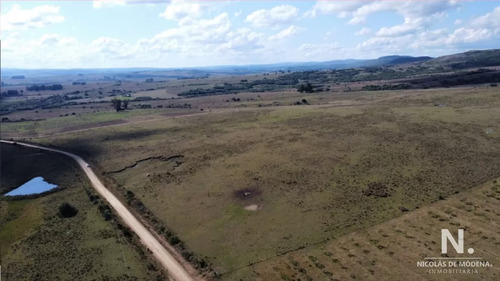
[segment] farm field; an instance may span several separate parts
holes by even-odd
[[[184,1],[95,0],[91,1],[1,1],[0,142],[0,281],[351,281],[439,281],[500,280],[500,20],[500,1],[350,1]]]
[[[306,265],[305,256],[313,267],[316,260],[340,280],[362,276],[375,279],[384,270],[375,266],[373,275],[364,271],[343,270],[355,276],[342,275],[330,261],[334,259],[345,261],[341,266],[349,268],[359,261],[338,251],[339,244],[352,238],[372,252],[369,239],[404,241],[407,220],[419,226],[422,211],[427,205],[452,207],[456,197],[465,194],[475,186],[489,182],[500,175],[500,92],[491,86],[472,87],[418,90],[335,93],[328,92],[307,94],[293,92],[249,93],[238,103],[238,107],[216,108],[214,101],[222,96],[202,97],[189,100],[214,104],[213,110],[181,118],[170,118],[120,126],[104,126],[82,132],[68,132],[50,137],[32,138],[37,142],[55,146],[82,155],[114,185],[115,191],[134,203],[130,205],[147,212],[161,234],[169,235],[173,232],[196,257],[210,263],[214,273],[224,280],[253,280],[261,276],[262,280],[275,280],[276,276],[284,280],[318,280],[329,275]],[[492,207],[485,217],[476,218],[477,212],[458,212],[463,223],[494,218]],[[370,231],[387,223],[389,228],[400,227],[403,232],[386,230],[384,239],[367,236]],[[475,238],[480,247],[498,247],[492,232],[487,239]],[[429,252],[418,243],[409,245],[409,250],[420,258]],[[270,104],[277,102],[283,106],[258,106],[254,100],[259,98]],[[412,280],[420,280],[423,273],[412,267]],[[499,273],[486,269],[481,276],[487,279]],[[13,126],[4,136],[16,136],[18,128]],[[320,255],[323,251],[339,254],[339,258]],[[397,263],[400,267],[393,272],[405,272],[407,264]],[[497,197],[487,197],[493,206]],[[290,105],[305,98],[307,103]],[[310,273],[296,272],[303,267]],[[449,229],[458,226],[448,221]],[[405,262],[415,262],[409,256]],[[436,232],[434,228],[422,232]],[[301,266],[292,266],[296,260]],[[37,133],[43,136],[43,128]]]

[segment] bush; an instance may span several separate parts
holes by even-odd
[[[77,215],[78,211],[76,208],[69,204],[70,203],[64,202],[66,203],[62,203],[59,207],[58,209],[60,217],[66,218],[73,217]]]
[[[367,196],[382,197],[387,197],[391,196],[390,189],[384,184],[380,182],[372,182],[368,184],[368,189],[364,190],[363,194]]]

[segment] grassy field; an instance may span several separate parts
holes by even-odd
[[[265,265],[290,252],[310,253],[319,259],[317,251],[351,233],[370,228],[461,192],[500,176],[500,93],[489,87],[448,89],[339,93],[316,93],[306,96],[312,105],[261,107],[253,105],[254,101],[241,101],[249,107],[218,110],[201,115],[113,127],[105,127],[80,133],[70,133],[36,140],[79,153],[108,177],[112,178],[122,189],[131,191],[163,224],[176,233],[195,254],[208,260],[225,280],[254,279],[257,273],[274,274],[283,270],[270,270]],[[290,95],[276,93],[277,100],[289,102],[303,97],[298,94]],[[271,94],[262,95],[256,93],[252,95],[273,103]],[[283,277],[298,280],[290,267]],[[491,239],[483,245],[496,245]],[[481,275],[490,279],[489,271]]]
[[[0,201],[0,237],[2,276],[6,280],[163,280],[163,275],[137,245],[137,241],[131,240],[119,229],[113,220],[106,221],[98,208],[103,203],[98,200],[91,201],[86,194],[90,187],[77,168],[70,160],[58,155],[31,149],[17,147],[1,144],[2,172],[2,193],[36,176],[44,176],[47,181],[58,185],[61,190],[41,197],[12,200],[2,197]],[[78,214],[70,218],[63,218],[58,215],[58,208],[65,201],[78,208]]]
[[[130,122],[136,122],[151,119],[159,119],[164,118],[169,115],[175,116],[189,113],[194,111],[187,109],[178,109],[160,110],[154,109],[146,110],[139,109],[135,110],[120,112],[109,111],[105,112],[83,114],[78,116],[55,117],[37,121],[9,122],[0,124],[3,136],[16,137],[34,137],[76,130],[80,130],[95,127],[122,124]]]
[[[499,211],[497,207],[500,199],[500,179],[495,179],[470,190],[381,224],[363,230],[359,230],[323,244],[298,251],[231,272],[224,277],[228,280],[397,280],[404,276],[404,280],[496,280],[500,278],[500,271],[497,265],[500,247],[498,232],[499,227],[498,222]],[[451,269],[475,269],[478,273],[466,274],[437,273],[435,268],[418,267],[416,262],[423,261],[425,257],[440,257],[441,245],[441,232],[442,228],[449,229],[456,237],[456,230],[460,228],[465,229],[465,248],[474,248],[474,255],[456,255],[451,249],[449,256],[479,257],[493,265],[492,267],[459,267]]]

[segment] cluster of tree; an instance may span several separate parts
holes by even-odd
[[[278,79],[282,80],[286,80],[297,81],[296,85],[299,79],[300,80],[315,81],[319,81],[328,79],[329,75],[326,71],[313,70],[315,71],[309,71],[295,72],[284,75],[279,77]]]
[[[86,82],[85,82],[76,81],[71,84],[73,85],[86,85]]]
[[[111,102],[113,107],[117,112],[128,109],[128,105],[129,101],[127,100],[116,99],[112,99]]]
[[[141,109],[151,109],[152,107],[152,105],[150,104],[138,104],[133,106],[136,108]]]
[[[24,91],[22,89],[20,92],[17,90],[8,90],[1,93],[2,98],[3,97],[7,97],[18,96]]]
[[[17,102],[9,103],[0,103],[0,114],[5,114],[16,111],[27,110],[32,110],[40,108],[45,109],[58,108],[64,105],[73,105],[77,102],[68,102],[67,96],[59,95],[54,95],[46,98],[36,99],[29,99]]]
[[[303,92],[310,93],[314,92],[314,88],[311,83],[305,83],[307,84],[302,84],[298,87],[297,91],[302,93]]]
[[[175,104],[170,104],[164,107],[169,108],[191,108],[192,106],[191,104],[185,103],[184,104],[180,104],[174,105]],[[159,105],[158,108],[162,108],[164,106]]]
[[[54,90],[62,90],[63,88],[64,87],[60,84],[44,85],[37,85],[35,84],[31,86],[27,86],[26,89],[28,91],[37,91]]]
[[[383,85],[369,85],[362,87],[362,90],[369,91],[391,90],[400,90],[409,89],[410,87],[410,85],[403,83],[402,84],[390,85],[385,84]]]
[[[138,97],[134,98],[134,101],[149,101],[153,99],[152,97],[146,96],[140,96],[142,97]]]
[[[286,88],[298,84],[298,80],[296,78],[284,77],[279,77],[272,79],[268,79],[266,78],[258,80],[250,81],[250,82],[246,79],[240,80],[240,83],[225,83],[222,85],[217,85],[211,88],[205,89],[199,88],[180,93],[179,96],[194,97],[202,96],[234,94],[238,93],[242,91],[251,92],[259,92],[272,91]]]

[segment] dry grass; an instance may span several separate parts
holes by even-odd
[[[488,88],[337,94],[327,93],[311,95],[316,105],[222,110],[197,116],[92,130],[84,134],[65,134],[42,141],[80,153],[103,172],[117,170],[147,157],[183,155],[181,165],[159,160],[145,161],[123,172],[108,175],[124,188],[132,191],[164,224],[177,233],[190,249],[209,260],[220,273],[231,272],[268,259],[304,247],[313,251],[328,241],[361,229],[367,229],[403,214],[402,210],[415,210],[496,177],[500,174],[500,117],[496,91]],[[362,195],[371,182],[381,182],[389,188],[391,196],[384,198]],[[234,191],[246,188],[258,188],[262,193],[247,200],[234,197]],[[261,206],[257,213],[243,208],[251,203]],[[433,106],[436,102],[447,103],[446,107]],[[356,256],[369,256],[362,249]]]
[[[85,190],[91,188],[71,160],[61,156],[48,153],[40,153],[36,150],[11,146],[2,144],[2,192],[34,177],[43,175],[49,182],[55,183],[63,190],[33,199],[7,200],[2,197],[0,201],[0,232],[2,275],[6,280],[158,280],[162,280],[162,274],[150,266],[146,255],[114,225],[113,221],[105,221],[98,208],[101,203],[95,204],[89,200]],[[58,206],[66,201],[78,209],[78,214],[71,218],[62,218],[58,216]]]
[[[498,238],[498,200],[500,200],[500,184],[497,179],[464,192],[376,226],[354,232],[320,245],[295,252],[233,272],[224,277],[228,280],[304,280],[396,280],[404,276],[404,280],[471,280],[475,279],[496,280],[500,277],[500,271],[497,266],[499,260],[497,254],[500,249]],[[433,273],[431,268],[417,267],[417,261],[423,261],[425,257],[439,257],[441,250],[441,231],[444,227],[456,235],[457,228],[465,228],[465,248],[475,248],[474,257],[481,257],[483,261],[488,261],[493,267],[477,268],[478,274],[465,274]],[[449,256],[472,256],[467,254],[457,255],[451,247]]]

